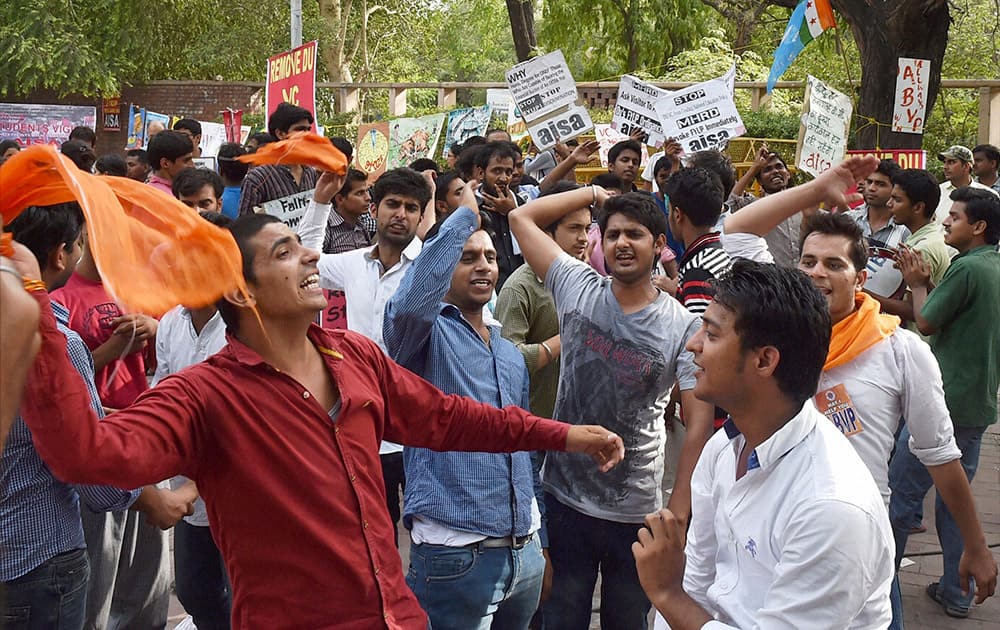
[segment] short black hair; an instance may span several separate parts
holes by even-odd
[[[96,143],[96,134],[94,130],[88,126],[75,126],[71,131],[68,138],[70,140],[79,140],[89,145],[93,148]]]
[[[1000,165],[1000,148],[997,147],[991,144],[981,144],[974,147],[972,151],[973,154],[978,153],[983,153],[987,160],[994,162]]]
[[[366,173],[357,169],[349,168],[347,172],[342,186],[335,196],[346,196],[350,194],[356,182],[367,182],[368,176]]]
[[[653,171],[654,179],[660,171],[665,170],[672,171],[674,167],[674,161],[670,156],[664,155],[657,159],[654,165]]]
[[[483,149],[483,145],[477,145],[467,146],[463,145],[460,153],[459,153],[455,163],[455,169],[465,182],[471,180],[475,175],[475,168],[479,151]]]
[[[247,140],[248,145],[250,141],[254,141],[257,145],[255,149],[247,147],[248,153],[252,152],[265,145],[276,141],[276,138],[272,134],[265,132],[258,132],[249,136]]]
[[[237,160],[236,158],[246,154],[247,150],[241,145],[237,143],[225,143],[220,146],[218,153],[218,168],[221,176],[233,182],[241,183],[245,177],[249,169],[250,164]]]
[[[308,120],[309,124],[314,124],[314,118],[312,113],[308,110],[304,108],[296,106],[286,102],[281,102],[268,118],[268,132],[275,138],[277,138],[277,131],[287,132],[296,123],[302,120]]]
[[[717,150],[712,149],[695,152],[688,160],[688,166],[702,168],[716,175],[721,183],[723,191],[723,198],[727,199],[731,193],[736,183],[736,171],[729,156]]]
[[[434,159],[426,158],[418,158],[409,164],[409,168],[420,173],[426,170],[431,170],[436,173],[440,173],[440,168],[438,164]]]
[[[624,184],[619,176],[609,172],[604,172],[595,176],[590,180],[590,184],[603,187],[603,188],[617,190],[623,193],[624,189]]]
[[[456,179],[460,179],[458,172],[454,170],[449,170],[439,175],[436,180],[435,185],[435,200],[444,202],[448,189],[453,181]]]
[[[770,151],[768,154],[766,163],[776,159],[784,166],[787,171],[788,162],[781,154],[776,151]],[[763,176],[763,169],[762,167],[755,177],[759,182]]]
[[[386,171],[375,181],[372,191],[372,203],[377,209],[385,195],[396,194],[417,199],[422,213],[431,197],[431,193],[427,182],[421,174],[410,168],[403,167]]]
[[[504,141],[496,141],[485,144],[480,149],[479,147],[475,155],[475,167],[485,170],[489,167],[489,163],[493,158],[500,160],[510,158],[515,164],[521,156],[520,151],[516,151],[510,142]]]
[[[799,271],[772,264],[764,264],[742,259],[735,259],[731,268],[714,282],[715,290],[714,302],[733,313],[735,317],[734,328],[745,351],[773,345],[781,356],[773,375],[780,389],[798,404],[804,403],[815,395],[829,348],[832,326],[827,301],[806,275]]]
[[[131,149],[126,151],[126,157],[133,157],[138,158],[141,163],[148,165],[150,165],[148,154],[146,150],[142,149]]]
[[[106,175],[125,177],[127,173],[127,166],[125,160],[121,155],[109,153],[101,156],[96,160],[95,165],[97,172]]]
[[[960,201],[965,203],[965,213],[969,223],[984,221],[987,225],[984,235],[985,243],[996,246],[1000,241],[1000,199],[991,191],[969,187],[961,187],[952,191],[949,198],[953,201]]]
[[[704,169],[696,167],[686,167],[672,174],[665,185],[664,192],[668,197],[670,205],[681,209],[694,226],[701,228],[713,227],[718,221],[724,200],[721,184],[715,175]]]
[[[83,213],[79,204],[74,201],[46,206],[29,206],[12,221],[4,227],[4,231],[11,233],[16,241],[26,246],[37,259],[40,269],[44,270],[47,266],[49,256],[61,246],[71,247],[80,236],[85,222]]]
[[[219,212],[208,211],[199,211],[200,216],[207,221],[221,228],[228,228],[233,223],[233,219]]]
[[[608,163],[611,165],[616,162],[619,155],[626,150],[631,150],[641,157],[642,153],[642,147],[638,141],[629,139],[630,140],[623,140],[612,146],[608,153]]]
[[[228,228],[237,244],[242,260],[242,271],[244,279],[248,282],[256,282],[256,277],[253,270],[254,258],[254,252],[249,241],[268,225],[274,223],[281,223],[280,219],[272,215],[260,213],[253,213],[236,218]],[[239,332],[239,308],[223,297],[216,302],[216,307],[230,332]]]
[[[67,157],[79,168],[89,173],[96,160],[96,156],[91,146],[82,140],[72,139],[61,144],[60,152]]]
[[[898,172],[902,170],[896,161],[891,159],[881,159],[875,171],[887,176],[891,181]]]
[[[799,246],[800,252],[807,237],[814,232],[820,234],[846,237],[850,243],[849,257],[857,273],[866,269],[868,258],[868,244],[861,227],[852,218],[845,214],[821,211],[809,217],[802,222]]]
[[[185,130],[190,132],[193,137],[197,137],[202,135],[202,129],[201,125],[197,120],[190,118],[183,118],[178,120],[173,124],[172,129],[176,131]]]
[[[566,180],[559,180],[539,194],[539,198],[571,191],[581,187],[574,182]],[[568,213],[543,228],[546,232],[554,235],[557,228],[570,213]]]
[[[187,196],[196,194],[206,185],[211,185],[216,198],[221,198],[224,188],[223,182],[218,174],[208,169],[202,168],[186,168],[179,172],[174,178],[172,182],[172,190],[175,197]]]
[[[346,158],[348,163],[352,162],[354,148],[350,141],[343,137],[335,136],[330,138],[330,141],[333,146],[343,153]]]
[[[0,156],[11,148],[15,148],[20,151],[22,148],[20,144],[16,140],[12,139],[7,139],[0,141]]]
[[[630,192],[621,195],[608,198],[604,203],[602,210],[598,216],[598,222],[602,236],[606,231],[607,225],[610,217],[615,214],[621,214],[640,223],[650,231],[654,239],[666,234],[668,229],[666,216],[659,208],[651,195],[645,192]]]
[[[161,166],[161,160],[175,161],[185,155],[193,153],[194,147],[190,138],[182,133],[170,130],[165,130],[158,133],[150,139],[147,150],[149,162],[153,170],[159,170]]]
[[[934,177],[924,169],[899,169],[892,178],[892,184],[899,187],[907,196],[912,204],[924,202],[924,217],[933,219],[937,207],[940,201],[940,188]]]

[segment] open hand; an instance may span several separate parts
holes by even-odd
[[[570,155],[570,157],[576,165],[582,165],[590,162],[594,153],[600,149],[600,143],[596,140],[590,140],[574,148]]]
[[[505,215],[517,207],[516,201],[511,190],[508,187],[504,192],[498,196],[491,195],[484,190],[479,191],[484,200],[484,207],[492,211]]]
[[[623,460],[625,453],[624,445],[621,437],[600,426],[592,425],[583,425],[579,426],[571,426],[566,441],[566,452],[586,453],[599,464],[601,472],[607,472]]]
[[[329,204],[335,196],[343,187],[346,176],[337,174],[332,172],[323,172],[317,181],[313,197],[316,203],[321,204]]]
[[[846,211],[851,204],[860,200],[862,195],[855,193],[848,195],[847,191],[856,186],[857,181],[863,180],[877,168],[879,161],[875,156],[853,156],[819,175],[811,184],[817,188],[823,202],[828,209],[839,208]]]

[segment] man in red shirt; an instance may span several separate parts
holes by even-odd
[[[625,451],[621,439],[601,427],[569,425],[536,417],[517,407],[500,409],[443,392],[387,359],[375,343],[349,330],[323,330],[311,323],[326,304],[317,273],[318,252],[302,247],[293,231],[272,216],[251,214],[236,221],[230,228],[242,253],[247,295],[228,295],[218,305],[229,330],[229,345],[208,360],[163,380],[127,408],[98,423],[86,405],[83,385],[66,364],[64,337],[58,333],[44,290],[31,293],[40,302],[42,345],[27,389],[23,411],[39,452],[59,478],[86,483],[104,482],[133,487],[182,473],[196,482],[206,502],[211,525],[234,585],[233,624],[234,628],[427,628],[427,618],[405,583],[386,506],[377,448],[381,439],[438,450],[510,452],[521,450],[564,450],[589,453],[606,471],[621,461]],[[26,276],[34,274],[29,260],[19,261]]]

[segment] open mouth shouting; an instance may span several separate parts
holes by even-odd
[[[319,274],[314,272],[306,277],[299,285],[299,288],[308,293],[316,292],[320,292],[319,279]]]

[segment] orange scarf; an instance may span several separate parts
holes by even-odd
[[[298,132],[283,140],[265,145],[252,154],[240,156],[236,160],[256,165],[271,164],[295,164],[312,166],[324,171],[332,172],[343,175],[347,172],[348,164],[345,156],[331,144],[329,139],[310,132]]]
[[[848,316],[833,326],[829,350],[824,371],[846,364],[880,341],[894,334],[901,321],[899,317],[880,313],[879,303],[868,294],[858,291],[855,295],[855,310]]]

